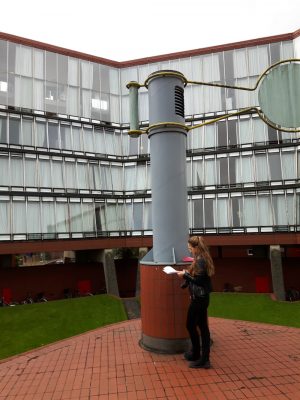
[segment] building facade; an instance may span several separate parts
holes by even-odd
[[[190,80],[253,87],[264,69],[281,60],[300,57],[300,30],[294,33],[126,62],[116,62],[1,33],[0,41],[0,253],[5,254],[51,249],[81,249],[151,245],[151,195],[150,180],[151,168],[147,135],[136,138],[129,138],[129,94],[126,85],[129,81],[144,82],[150,73],[158,70],[171,69],[181,72]],[[252,256],[261,246],[280,245],[285,256],[299,257],[300,231],[300,134],[280,132],[268,126],[253,112],[189,131],[187,142],[187,172],[189,225],[191,234],[205,234],[217,257],[226,254],[231,245],[233,251],[245,249],[245,256]],[[193,125],[248,106],[258,106],[257,93],[205,86],[189,85],[185,88],[185,112],[187,125]],[[148,127],[148,92],[142,87],[139,94],[139,115],[141,126]]]

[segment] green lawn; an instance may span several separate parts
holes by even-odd
[[[265,294],[230,293],[212,293],[211,298],[211,302],[209,308],[209,316],[216,317],[252,321],[295,327],[300,328],[300,302],[278,302],[271,299],[269,295]]]
[[[97,295],[97,296],[77,298],[50,302],[11,307],[0,308],[0,359],[8,357],[50,343],[99,327],[128,319],[121,299],[107,295]],[[269,295],[261,294],[229,293],[212,293],[209,315],[215,317],[253,321],[300,328],[300,302],[277,302],[270,299]]]
[[[106,295],[95,296],[55,301],[11,307],[0,308],[0,359],[1,359],[59,340],[99,327],[128,319],[125,310],[122,301],[114,297]]]

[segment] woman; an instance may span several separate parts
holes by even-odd
[[[183,278],[186,282],[181,287],[189,287],[191,301],[188,310],[186,327],[189,333],[192,345],[192,349],[184,354],[185,359],[191,362],[189,368],[210,368],[210,362],[209,358],[210,350],[210,334],[208,324],[208,318],[207,311],[209,303],[209,294],[212,290],[211,281],[211,277],[214,273],[214,266],[212,258],[206,245],[202,237],[194,236],[188,240],[188,247],[194,259],[188,270],[178,271],[177,275]],[[200,339],[197,327],[199,327],[201,336],[202,352],[200,350]]]

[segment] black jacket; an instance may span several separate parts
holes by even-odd
[[[204,260],[200,260],[198,261],[200,269],[199,273],[193,276],[187,272],[186,271],[183,277],[184,278],[187,285],[188,285],[191,296],[191,298],[195,298],[195,288],[196,290],[198,289],[194,286],[198,287],[203,288],[203,295],[208,296],[211,291],[212,291],[212,287],[211,278],[208,276]]]

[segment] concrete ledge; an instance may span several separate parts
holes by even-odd
[[[144,349],[151,352],[162,354],[177,354],[182,353],[189,348],[189,339],[171,339],[157,338],[142,334],[142,337],[138,344]]]

